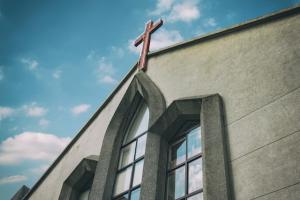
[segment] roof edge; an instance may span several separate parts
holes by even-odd
[[[136,63],[125,76],[117,86],[112,92],[106,99],[103,103],[92,116],[85,124],[70,142],[64,149],[40,178],[32,187],[25,197],[22,199],[24,200],[28,199],[34,192],[45,179],[52,171],[64,156],[71,148],[77,141],[85,131],[88,128],[101,112],[108,104],[111,100],[125,83],[130,77],[136,71],[138,62]]]
[[[177,43],[161,49],[151,52],[148,54],[149,58],[155,56],[166,53],[167,52],[172,51],[192,45],[212,39],[226,35],[234,32],[241,31],[254,26],[273,21],[289,16],[294,15],[298,13],[300,13],[300,4],[295,5],[295,6],[285,9],[273,12],[273,13],[252,19],[242,23],[226,28],[200,36],[193,38],[193,39]]]

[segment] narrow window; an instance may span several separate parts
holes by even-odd
[[[146,143],[148,126],[149,118],[149,111],[145,103],[140,105],[127,129],[126,134],[123,140],[122,146],[120,150],[120,155],[117,174],[115,183],[114,188],[113,196],[113,200],[118,199],[126,198],[132,200],[138,200],[140,195],[140,188],[142,179],[142,175],[144,162],[144,158]]]
[[[202,163],[201,132],[200,126],[193,127],[193,128],[179,134],[171,144],[169,150],[168,169],[167,173],[168,177],[167,186],[167,200],[203,200]]]

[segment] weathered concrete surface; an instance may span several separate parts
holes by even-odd
[[[232,167],[234,195],[237,200],[251,199],[277,190],[299,182],[299,153],[300,145],[295,135],[295,131],[299,131],[300,105],[299,95],[300,81],[300,15],[298,14],[247,29],[180,49],[167,52],[151,57],[149,61],[148,74],[164,94],[168,105],[175,99],[191,96],[218,93],[222,96],[225,106],[227,122],[227,130],[230,154],[230,159],[233,160]]]
[[[228,126],[228,130],[230,134],[229,144],[231,152],[231,159],[235,160],[236,159],[263,146],[272,142],[280,139],[295,132],[300,130],[300,88],[293,91],[287,95],[252,113],[243,118],[236,122]]]
[[[300,182],[300,131],[299,131],[280,140],[266,146],[254,152],[232,162],[235,195],[237,200],[249,199],[253,199],[256,197],[276,191],[280,189]]]
[[[275,192],[269,194],[255,199],[258,200],[299,200],[300,194],[300,183],[293,185],[279,190]]]
[[[227,113],[227,120],[229,124],[266,105],[300,86],[300,81],[299,77],[300,71],[300,39],[299,35],[300,29],[300,20],[298,15],[254,27],[192,46],[161,54],[150,58],[147,72],[152,79],[160,88],[165,97],[168,105],[175,99],[188,96],[207,94],[219,93],[224,100],[225,106]]]

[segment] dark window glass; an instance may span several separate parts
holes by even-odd
[[[203,187],[202,170],[202,160],[201,137],[201,131],[200,127],[195,127],[184,134],[180,133],[181,138],[178,138],[174,143],[170,144],[169,157],[168,172],[167,195],[167,199],[170,200],[198,200],[202,200]]]

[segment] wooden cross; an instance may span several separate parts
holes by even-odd
[[[146,24],[145,31],[135,42],[134,44],[136,47],[143,42],[143,46],[138,65],[138,68],[144,71],[146,70],[147,60],[147,55],[149,51],[150,42],[151,38],[151,34],[163,25],[163,20],[161,19],[156,23],[154,24],[152,20],[151,20]]]

